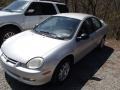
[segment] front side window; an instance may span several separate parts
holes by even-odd
[[[80,22],[80,20],[66,17],[54,16],[46,20],[37,26],[34,30],[38,33],[43,35],[50,36],[54,38],[63,39],[68,39],[72,38],[72,37],[76,31],[78,26]]]
[[[78,33],[77,37],[78,37],[82,36],[80,35],[84,33],[86,34],[90,34],[94,32],[93,25],[90,18],[86,20],[85,20],[82,25]]]
[[[48,3],[35,2],[31,3],[31,4],[27,11],[32,10],[33,10],[33,12],[28,14],[32,15],[51,15],[56,14],[56,11],[53,5],[53,4]]]
[[[39,15],[43,12],[40,11],[42,11],[40,7],[38,2],[32,2],[27,10],[26,14],[27,12],[27,15]],[[30,13],[30,11],[31,11],[31,12]]]
[[[16,12],[21,12],[25,9],[28,4],[28,1],[15,1],[8,6],[3,9],[3,11]]]
[[[90,18],[86,20],[85,20],[81,28],[82,31],[85,31],[83,32],[89,34],[93,33],[93,25]]]

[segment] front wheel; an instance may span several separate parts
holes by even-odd
[[[53,83],[59,83],[57,84],[64,82],[68,77],[70,73],[71,69],[71,62],[69,61],[64,61],[60,63],[57,67],[54,73],[52,80]]]
[[[2,30],[0,33],[0,47],[4,41],[10,37],[18,33],[17,31],[13,30]]]

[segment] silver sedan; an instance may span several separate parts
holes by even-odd
[[[29,30],[16,35],[6,40],[1,47],[0,52],[0,56],[2,65],[6,73],[12,77],[24,83],[31,85],[41,85],[47,83],[51,81],[53,82],[60,83],[66,80],[68,77],[71,70],[71,66],[76,63],[95,48],[97,47],[102,48],[104,45],[106,35],[107,31],[107,26],[103,21],[96,17],[92,15],[83,14],[79,13],[66,13],[62,14],[54,15],[41,23],[32,30]]]

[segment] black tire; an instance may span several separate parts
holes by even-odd
[[[6,29],[8,28],[3,28],[0,32],[0,47],[4,41],[10,37],[20,32],[14,28],[10,28]]]
[[[100,44],[98,45],[98,49],[102,49],[105,45],[105,41],[106,37],[103,37],[101,40]]]
[[[72,63],[70,60],[66,59],[64,60],[59,64],[55,70],[54,75],[53,73],[52,81],[51,82],[55,84],[62,84],[69,76],[71,71]],[[69,65],[69,69],[68,74],[67,73],[66,71],[67,76],[63,77],[60,77],[60,75],[62,71],[60,70],[62,70],[64,65],[67,65],[65,66]]]

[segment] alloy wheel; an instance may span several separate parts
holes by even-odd
[[[10,37],[16,34],[13,32],[6,32],[3,37],[3,41],[4,41]]]
[[[69,73],[70,69],[70,65],[69,62],[67,62],[63,64],[60,69],[58,76],[59,81],[64,81],[67,77]]]

